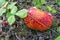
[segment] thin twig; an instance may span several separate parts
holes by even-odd
[[[55,30],[51,29],[50,28],[51,31],[56,33],[58,36],[60,33],[57,33]]]
[[[21,40],[16,34],[15,35],[18,40]]]

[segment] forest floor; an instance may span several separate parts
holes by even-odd
[[[14,40],[55,40],[56,37],[59,36],[60,32],[59,33],[58,28],[60,25],[60,6],[57,5],[54,0],[51,0],[47,2],[47,4],[42,5],[45,6],[49,4],[50,5],[54,7],[57,11],[55,14],[53,14],[50,12],[54,17],[54,21],[52,27],[48,30],[43,32],[34,30],[32,30],[28,28],[27,27],[23,20],[24,19],[21,19],[17,17],[16,18],[16,22],[12,25],[12,29],[14,26],[15,28],[7,33],[9,34],[7,35],[4,33],[9,30],[10,26],[8,24],[7,26],[2,28],[3,29],[2,32],[3,30],[2,35],[0,32],[0,37],[1,35],[0,40],[2,40],[3,37],[3,40],[5,39]],[[33,7],[34,5],[34,3],[32,3],[32,0],[24,1],[26,0],[16,0],[18,2],[17,5],[19,9],[23,9],[24,8],[28,9],[29,7]],[[0,20],[2,18],[4,21],[5,17],[6,16],[2,16],[1,18],[0,16]],[[44,9],[42,9],[45,11],[48,11]],[[4,26],[2,25],[0,24],[0,26]],[[14,1],[15,1],[15,0],[14,0]]]

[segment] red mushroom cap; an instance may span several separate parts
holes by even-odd
[[[53,16],[49,13],[47,13],[43,11],[39,10],[41,9],[33,8],[34,7],[28,9],[28,16],[24,18],[24,22],[26,23],[27,27],[33,30],[37,30],[44,31],[50,28],[52,24],[53,20]]]

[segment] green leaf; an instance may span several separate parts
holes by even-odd
[[[15,18],[14,15],[13,15],[8,18],[8,22],[11,26],[15,21]]]
[[[56,13],[57,11],[53,8],[51,6],[47,6],[48,11],[53,12],[51,13]]]
[[[18,10],[16,6],[14,6],[11,10],[11,14],[14,14],[14,16],[17,11]]]
[[[57,0],[57,4],[60,5],[60,0]]]
[[[40,0],[33,0],[33,1],[36,5],[39,4],[40,4]]]
[[[56,13],[57,12],[53,7],[52,12],[52,13]]]
[[[2,14],[6,12],[6,9],[0,9],[0,16],[2,16]]]
[[[6,2],[6,0],[0,0],[0,7],[4,5]]]
[[[9,13],[6,13],[7,20],[11,15],[12,17],[12,14],[8,12]]]
[[[39,4],[34,7],[38,8],[41,8],[42,6]]]
[[[60,40],[60,36],[59,36],[54,40]]]
[[[60,5],[60,2],[56,3],[59,5]]]
[[[42,7],[41,0],[33,0],[33,4],[34,3],[36,8],[41,8]]]
[[[19,11],[16,13],[16,16],[19,16],[21,18],[25,18],[27,16],[27,12],[29,12],[25,9],[23,9]]]
[[[60,25],[58,28],[58,32],[60,32]]]
[[[52,7],[51,6],[47,6],[48,11],[52,11]]]
[[[10,9],[14,8],[14,7],[17,2],[11,2],[9,6],[8,4],[8,9]]]
[[[45,4],[46,2],[46,0],[41,0],[41,4]]]

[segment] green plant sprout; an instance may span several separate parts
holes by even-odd
[[[34,0],[32,1],[36,4],[34,6],[38,8],[41,8],[43,4],[46,4],[46,0]]]
[[[27,9],[23,9],[20,11],[19,12],[17,6],[14,5],[18,2],[6,2],[5,5],[3,5],[0,9],[0,16],[2,16],[4,12],[6,15],[7,20],[10,26],[11,25],[16,21],[15,19],[15,15],[21,18],[23,18],[27,16],[27,11],[28,13]]]

